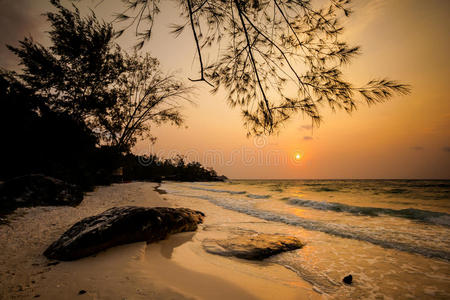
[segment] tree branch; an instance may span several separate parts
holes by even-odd
[[[252,64],[254,70],[258,85],[260,89],[265,105],[267,109],[268,116],[268,120],[270,127],[270,131],[272,130],[273,122],[272,114],[270,106],[260,79],[253,53],[249,36],[244,19],[243,18],[243,13],[240,6],[239,0],[234,0],[236,6],[238,11],[239,16],[247,42],[247,46]]]
[[[210,86],[214,87],[211,83],[206,80],[204,76],[204,67],[202,57],[201,49],[194,22],[193,17],[194,11],[193,13],[192,7],[191,0],[186,0],[188,5],[190,21],[191,26],[193,33],[194,38],[197,49],[198,55],[199,55],[200,71],[201,76],[200,79],[195,79],[187,78],[191,81],[194,82],[203,81],[210,85]]]

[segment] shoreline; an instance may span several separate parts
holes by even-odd
[[[164,191],[158,189],[161,184],[144,182],[132,182],[96,188],[93,192],[87,193],[82,203],[76,207],[39,207],[18,209],[8,217],[10,225],[0,225],[1,248],[4,249],[0,255],[0,298],[22,299],[35,297],[42,299],[78,299],[80,291],[85,291],[84,297],[91,299],[199,299],[270,299],[274,297],[281,297],[285,299],[301,299],[320,298],[320,294],[314,292],[312,286],[291,271],[279,265],[266,262],[249,262],[238,259],[222,257],[206,253],[201,246],[201,240],[207,237],[224,234],[214,230],[214,220],[220,216],[208,216],[208,209],[205,204],[206,222],[195,232],[175,234],[164,240],[157,243],[148,244],[141,242],[114,247],[93,256],[70,262],[53,262],[46,259],[42,254],[46,247],[77,221],[85,217],[97,214],[111,207],[130,205],[153,207],[157,206],[180,207],[184,203],[164,197]],[[283,278],[274,282],[272,278]],[[293,283],[289,285],[285,284],[286,280]]]

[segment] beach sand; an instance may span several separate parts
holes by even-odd
[[[210,204],[206,203],[203,207],[187,207],[203,211],[206,215],[205,223],[195,232],[189,232],[172,235],[166,240],[148,245],[144,242],[136,243],[115,247],[86,258],[70,262],[49,261],[42,254],[47,247],[72,225],[83,218],[100,213],[109,208],[116,206],[131,205],[151,207],[159,206],[178,207],[184,206],[181,200],[168,199],[154,190],[158,184],[141,182],[134,182],[97,188],[92,192],[87,194],[83,202],[77,207],[42,207],[18,209],[15,213],[9,216],[9,225],[0,225],[0,299],[27,299],[35,297],[41,299],[293,299],[318,299],[322,296],[315,292],[310,284],[304,281],[293,272],[279,265],[266,262],[251,262],[243,260],[218,256],[207,253],[202,249],[201,243],[204,238],[226,237],[225,233],[214,226],[218,218],[228,217],[239,218],[239,213],[224,211],[222,217],[215,214],[208,215]]]

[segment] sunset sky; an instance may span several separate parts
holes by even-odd
[[[298,115],[287,123],[278,136],[256,138],[247,138],[239,110],[230,108],[225,101],[225,91],[213,95],[209,93],[210,87],[202,83],[196,83],[195,105],[186,105],[182,113],[186,118],[186,127],[180,128],[165,126],[154,128],[152,134],[159,138],[153,146],[147,141],[141,141],[134,149],[136,154],[156,153],[164,157],[172,156],[176,153],[185,155],[189,159],[199,160],[231,178],[259,178],[272,179],[307,178],[450,178],[450,65],[448,55],[450,51],[450,1],[440,0],[353,0],[354,15],[346,21],[345,39],[352,44],[362,46],[362,52],[345,71],[347,78],[356,84],[363,84],[371,79],[387,77],[412,85],[411,95],[395,97],[387,103],[369,107],[364,103],[351,115],[341,112],[332,113],[324,105],[322,113],[324,121],[319,128],[311,128],[311,120]],[[161,13],[157,18],[151,42],[143,48],[159,59],[164,70],[177,73],[181,78],[196,77],[198,69],[191,32],[187,29],[178,39],[171,35],[169,25],[179,21],[177,8],[172,1],[162,1]],[[0,16],[1,35],[0,66],[9,69],[17,69],[17,61],[11,56],[3,45],[7,43],[14,45],[27,34],[48,46],[48,40],[44,33],[48,29],[42,14],[52,8],[46,0],[0,0],[1,7]],[[86,7],[91,6],[100,18],[111,21],[113,12],[119,12],[122,8],[120,0],[106,0],[94,9],[98,1],[84,0],[79,4],[83,12],[87,12]],[[126,35],[118,40],[123,49],[131,50],[136,40],[133,35]]]

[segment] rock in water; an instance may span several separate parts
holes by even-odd
[[[114,207],[98,215],[86,218],[76,223],[68,230],[56,241],[45,250],[44,254],[48,259],[69,260],[73,260],[88,256],[113,246],[141,241],[153,242],[164,239],[170,234],[188,231],[196,231],[197,225],[203,222],[204,214],[201,212],[192,210],[185,208],[173,208],[159,207],[153,208],[129,206],[124,207]]]
[[[261,260],[273,255],[283,252],[298,249],[303,247],[305,244],[295,237],[267,234],[245,234],[242,235],[223,240],[216,240],[208,239],[203,241],[203,247],[207,252],[224,256],[232,256],[245,259],[254,260]]]
[[[76,206],[83,200],[83,193],[81,189],[75,185],[69,184],[59,179],[37,174],[33,175],[29,175],[17,177],[4,182],[0,187],[0,209],[4,211],[12,211],[19,207],[42,206],[58,206],[63,205]]]
[[[351,284],[352,282],[352,275],[349,275],[343,278],[343,282],[346,284]]]

